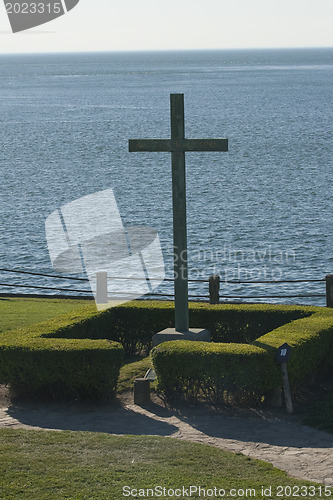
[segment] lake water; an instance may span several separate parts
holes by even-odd
[[[186,155],[189,264],[190,278],[201,279],[220,273],[223,293],[230,296],[317,294],[325,294],[325,283],[263,285],[229,284],[230,280],[252,281],[265,280],[320,279],[333,271],[333,233],[332,229],[333,197],[333,49],[277,50],[189,52],[0,56],[0,112],[1,116],[0,143],[1,206],[0,268],[55,274],[50,261],[45,234],[45,218],[64,204],[86,195],[112,188],[125,226],[148,225],[158,230],[163,250],[167,277],[172,278],[171,166],[169,153],[128,153],[128,138],[166,138],[170,136],[169,93],[185,93],[186,134],[188,138],[228,137],[229,153],[190,153]],[[78,289],[88,289],[85,283],[1,272],[0,282]],[[325,305],[324,297],[262,299],[264,301]],[[207,295],[208,285],[196,281],[190,285],[190,295]],[[34,293],[39,290],[1,286],[1,292]],[[173,293],[172,283],[166,282],[156,291],[168,294]],[[60,293],[50,290],[43,293]]]

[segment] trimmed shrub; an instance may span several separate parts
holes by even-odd
[[[225,400],[225,396],[230,394],[243,398],[255,397],[265,390],[267,385],[267,376],[271,378],[271,384],[275,387],[278,382],[278,372],[276,368],[272,373],[270,360],[265,350],[251,345],[181,341],[173,341],[161,344],[152,350],[152,360],[158,379],[158,388],[168,400],[175,400],[179,399],[196,400],[201,399],[215,403]]]
[[[190,320],[190,325],[207,328],[211,333],[211,341],[217,342],[249,343],[264,334],[285,324],[300,318],[311,315],[309,308],[298,308],[294,306],[289,306],[283,305],[275,306],[267,304],[227,305],[191,304],[189,308]]]
[[[127,355],[131,355],[143,351],[147,351],[151,349],[153,335],[166,328],[174,326],[174,302],[150,301],[133,301],[120,306],[108,309],[100,313],[91,313],[58,330],[51,335],[63,338],[81,338],[108,339],[120,342],[123,346]],[[213,342],[228,342],[247,343],[272,330],[286,323],[311,314],[308,308],[296,308],[292,306],[252,305],[212,305],[205,303],[189,303],[189,313],[190,325],[207,328],[211,333]]]
[[[220,401],[229,393],[239,397],[262,398],[268,391],[280,384],[280,371],[274,360],[276,349],[286,341],[293,347],[289,367],[290,379],[293,385],[301,382],[319,366],[333,361],[333,313],[332,309],[290,306],[256,305],[212,305],[204,303],[191,303],[189,307],[190,323],[193,327],[204,327],[211,331],[213,343],[179,341],[162,344],[153,350],[152,357],[161,390],[169,397],[202,397],[209,400]],[[136,301],[100,312],[87,307],[25,329],[11,330],[0,335],[0,382],[10,384],[17,392],[40,397],[86,397],[99,399],[114,393],[124,352],[130,354],[150,349],[152,337],[155,333],[174,324],[174,308],[172,302]]]
[[[154,301],[139,301],[135,302],[131,302],[99,312],[89,313],[82,317],[74,319],[74,321],[65,325],[52,333],[52,337],[71,338],[81,339],[85,338],[98,339],[108,339],[121,343],[124,348],[126,355],[130,355],[150,350],[153,336],[156,332],[162,329],[173,325],[174,317],[174,309],[172,301],[166,303]]]
[[[290,382],[295,385],[302,383],[307,377],[319,369],[321,370],[333,361],[333,309],[317,308],[317,312],[315,312],[309,317],[295,321],[274,330],[259,338],[251,344],[268,350],[273,348],[275,352],[277,348],[286,341],[292,348],[290,360],[288,364],[288,370]]]
[[[275,355],[278,347],[286,342],[292,347],[291,357],[288,366],[290,381],[293,387],[304,382],[315,370],[332,362],[333,358],[333,311],[325,308],[294,307],[296,319],[265,334],[247,344],[235,343],[212,343],[181,341],[168,342],[158,345],[152,352],[152,359],[161,391],[169,399],[201,399],[212,402],[221,402],[231,395],[238,400],[262,400],[273,389],[281,384],[281,375],[279,366],[275,361]],[[281,319],[281,306],[269,306],[269,311],[276,308],[277,316]],[[233,307],[236,316],[238,311],[241,318],[243,306],[226,306]],[[262,324],[266,324],[265,311],[261,309]],[[219,313],[223,316],[223,305]]]
[[[85,309],[81,311],[59,317],[47,322],[41,323],[26,329],[13,330],[0,335],[0,383],[10,384],[11,389],[17,394],[35,398],[66,398],[71,397],[96,399],[109,398],[115,393],[120,369],[122,364],[124,351],[122,346],[118,343],[105,339],[94,340],[86,339],[52,338],[61,336],[61,332],[66,331],[68,336],[71,327],[74,331],[78,328],[77,324],[85,325],[85,332],[89,338],[89,331],[83,317],[87,313]]]

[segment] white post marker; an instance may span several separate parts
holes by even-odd
[[[108,291],[107,276],[107,272],[97,272],[96,275],[96,303],[99,304],[107,304],[108,302]]]

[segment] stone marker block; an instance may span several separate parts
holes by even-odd
[[[134,404],[139,405],[144,404],[150,401],[150,380],[146,378],[137,378],[134,382]]]
[[[153,347],[161,343],[174,340],[181,340],[200,341],[211,342],[211,337],[210,333],[207,329],[193,328],[187,331],[176,331],[175,328],[168,328],[157,333],[153,336],[152,341]]]

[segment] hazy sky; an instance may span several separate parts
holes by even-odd
[[[24,32],[12,34],[7,16],[4,3],[0,0],[0,53],[27,52],[101,51],[178,49],[214,49],[237,48],[274,47],[333,47],[333,0],[230,0],[226,1],[220,0],[140,0],[80,0],[77,6],[65,15],[55,20]]]

